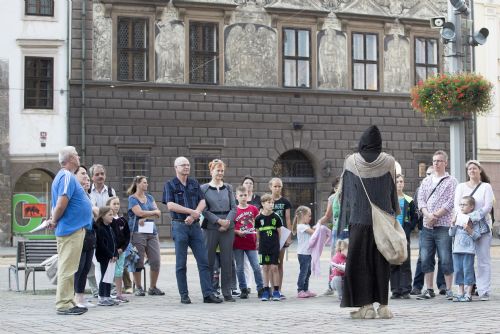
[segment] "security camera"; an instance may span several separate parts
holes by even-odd
[[[434,17],[430,19],[430,26],[431,28],[435,28],[437,29],[442,28],[446,21],[446,18],[444,17]]]

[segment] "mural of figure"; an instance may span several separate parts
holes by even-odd
[[[276,32],[272,29],[266,26],[257,24],[248,23],[246,24],[235,24],[226,28],[225,53],[226,66],[225,71],[225,80],[227,85],[244,86],[253,86],[262,87],[277,86],[277,79],[278,67],[276,57],[277,52],[276,45]]]
[[[347,48],[347,40],[344,33],[333,29],[326,29],[319,34],[319,50],[318,54],[319,58],[319,88],[330,89],[347,89],[347,64],[347,56],[346,52]]]
[[[410,45],[408,39],[402,35],[395,34],[385,37],[384,46],[384,92],[408,92],[410,88],[410,67],[409,63],[410,55]]]
[[[165,83],[184,83],[184,27],[182,22],[174,20],[175,21],[165,22],[161,21],[156,24],[158,32],[155,41],[155,47],[157,68],[156,75],[156,82]]]
[[[106,18],[104,15],[104,6],[97,2],[93,4],[93,13],[94,17],[93,24],[93,80],[111,80],[111,45],[112,47],[111,33],[112,25],[111,18]]]

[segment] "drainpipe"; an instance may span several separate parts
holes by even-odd
[[[85,111],[86,107],[85,102],[85,85],[86,51],[86,20],[87,16],[86,5],[87,0],[82,0],[81,39],[81,153],[82,163],[85,163],[86,151],[86,140],[85,117]]]
[[[69,145],[69,128],[70,124],[69,120],[70,102],[70,95],[71,65],[71,44],[72,46],[71,37],[71,33],[72,11],[72,0],[68,0],[67,6],[67,34],[66,41],[67,61],[66,76],[67,80],[66,85],[66,99],[67,103],[66,108],[66,124],[67,122],[66,131],[67,131],[66,136],[67,137],[66,141],[66,145]]]
[[[477,139],[478,141],[477,134],[477,116],[474,112],[473,115],[473,126],[472,128],[473,132],[472,159],[477,160],[477,154],[478,146]],[[476,62],[475,47],[471,45],[471,72],[475,73],[476,69]],[[471,19],[472,23],[471,32],[473,35],[475,30],[474,21],[475,16],[474,5],[474,1],[470,0],[471,12]]]

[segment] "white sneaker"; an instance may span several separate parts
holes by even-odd
[[[82,304],[83,306],[87,308],[91,308],[96,307],[96,304],[94,304],[90,302],[86,301],[86,302]]]
[[[488,293],[484,293],[484,294],[480,296],[480,300],[483,301],[489,301],[490,299],[490,297]]]

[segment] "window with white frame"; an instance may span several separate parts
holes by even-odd
[[[25,0],[25,15],[44,16],[54,16],[54,0]]]
[[[24,109],[53,109],[54,75],[54,59],[50,57],[25,57],[24,76]]]
[[[415,83],[425,80],[425,79],[438,73],[438,40],[434,38],[415,37]]]
[[[373,33],[364,33],[354,32],[352,35],[352,84],[353,90],[361,90],[376,91],[379,89],[378,70],[379,65],[378,52],[378,35]]]
[[[311,85],[311,33],[309,29],[287,28],[283,28],[283,87],[298,87],[309,88]]]

